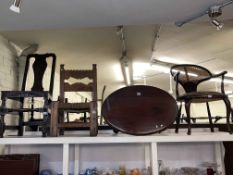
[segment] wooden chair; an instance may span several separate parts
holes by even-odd
[[[52,103],[52,111],[51,132],[52,136],[57,136],[61,134],[63,130],[71,128],[74,129],[90,128],[90,136],[96,136],[98,132],[97,109],[97,73],[96,66],[94,63],[91,70],[65,70],[63,65],[60,66],[60,96],[58,101]],[[65,97],[66,92],[87,92],[91,93],[91,100],[87,102],[73,102],[75,103],[70,102],[66,102],[66,95]],[[90,120],[85,122],[81,121],[65,121],[65,113],[86,113],[87,111],[90,115]],[[73,78],[79,80],[71,85],[68,80]],[[88,81],[92,81],[86,85],[82,80],[88,77]],[[83,82],[77,82],[81,80]]]
[[[171,67],[171,74],[176,82],[176,98],[178,102],[184,102],[185,104],[185,108],[187,116],[188,130],[188,134],[191,134],[191,122],[190,109],[191,103],[206,103],[208,115],[208,118],[210,126],[211,132],[215,131],[214,130],[213,126],[212,117],[209,105],[209,102],[214,101],[222,100],[225,104],[226,108],[226,121],[229,133],[232,133],[230,126],[230,120],[231,104],[224,90],[224,77],[227,72],[225,71],[218,74],[213,74],[207,69],[203,67],[197,65],[187,64],[182,64],[178,65],[175,65]],[[212,79],[213,78],[217,78],[220,77],[221,79],[221,92],[211,91],[198,91],[197,88],[200,83],[205,82]],[[176,133],[178,133],[179,125],[180,121],[181,111],[182,105],[180,105],[176,121]],[[184,94],[180,94],[179,86],[180,84],[183,88],[185,92]]]
[[[0,125],[0,137],[3,137],[4,131],[6,129],[18,129],[18,136],[23,136],[23,126],[41,126],[42,130],[43,136],[47,135],[49,124],[49,120],[50,120],[48,111],[49,105],[49,98],[51,97],[53,90],[54,75],[55,71],[56,58],[55,54],[49,53],[45,54],[31,54],[27,56],[22,85],[21,91],[2,91],[1,96],[2,104],[0,110],[1,110]],[[48,84],[49,88],[48,90],[44,90],[43,83],[44,78],[49,76],[44,76],[47,66],[48,59],[52,59],[51,64],[52,64],[50,73],[50,80]],[[19,116],[18,122],[18,126],[6,125],[5,121],[5,117],[12,117],[14,114]],[[34,81],[32,82],[32,86],[30,90],[28,90],[26,85],[28,81],[33,79],[34,76]],[[43,115],[43,119],[38,119],[34,118],[34,114],[37,112]],[[37,98],[40,100],[43,105],[40,107],[35,107],[35,102]],[[15,105],[10,105],[12,106],[7,105],[8,100],[12,100],[14,102],[19,103],[18,107]],[[24,121],[25,117],[25,113],[29,114],[30,118],[28,121]],[[31,104],[29,107],[26,103],[26,99],[31,100]],[[29,77],[30,66],[32,66],[31,70],[34,72]]]

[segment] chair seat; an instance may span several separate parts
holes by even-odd
[[[47,108],[2,108],[1,111],[5,113],[18,112],[47,112]]]
[[[209,91],[201,91],[197,92],[194,92],[186,93],[182,95],[177,98],[178,101],[187,101],[191,100],[191,102],[198,103],[208,102],[213,101],[221,100],[227,97],[228,96],[224,94],[219,92]]]
[[[3,98],[13,99],[15,100],[19,98],[32,97],[41,97],[48,96],[49,92],[47,91],[2,91],[1,93]]]

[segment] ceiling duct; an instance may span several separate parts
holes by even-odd
[[[21,54],[19,55],[22,56],[27,56],[29,54],[35,53],[38,49],[38,44],[32,44],[22,50]]]

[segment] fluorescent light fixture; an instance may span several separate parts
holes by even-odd
[[[175,70],[174,71],[174,72],[178,72],[183,75],[187,74],[183,71]],[[199,76],[198,75],[193,73],[188,73],[188,75],[195,77]]]
[[[229,72],[225,75],[228,77],[229,77],[233,78],[233,73],[230,72],[229,74]]]
[[[21,0],[14,0],[14,3],[11,5],[9,9],[17,13],[20,13],[20,8]]]
[[[152,70],[150,65],[147,61],[147,63],[141,62],[137,62],[135,63],[134,61],[133,66],[133,71],[134,69],[133,74],[134,79],[136,77],[141,77],[145,76],[146,71],[151,69]]]
[[[161,61],[156,59],[153,59],[151,62],[151,66],[153,67],[158,71],[160,71],[166,73],[170,73],[170,70],[171,66],[176,65],[170,62]],[[192,73],[188,73],[188,75],[196,77],[199,75]],[[182,74],[186,74],[185,73],[184,71],[175,70],[173,71],[177,72],[179,71],[181,75]]]
[[[174,64],[169,62],[161,61],[157,59],[152,59],[150,62],[152,67],[156,69],[158,71],[160,71],[166,73],[170,73],[170,67],[174,65],[176,64]]]
[[[114,64],[113,63],[111,70],[113,70],[115,79],[119,82],[123,82],[124,80],[124,76],[123,78],[121,67],[119,63],[117,64],[118,63]]]
[[[152,59],[151,62],[151,66],[155,68],[156,68],[157,71],[160,71],[166,73],[170,73],[170,67],[174,65],[175,65],[175,64],[168,62],[161,61],[156,59]],[[231,84],[233,84],[233,77],[230,76],[233,76],[233,74],[232,73],[228,73],[228,78],[227,75],[224,79],[224,83]],[[210,81],[219,82],[223,81],[220,79],[222,78],[213,78],[215,79],[210,79]],[[190,77],[191,76],[197,77],[198,75],[194,73],[189,73]],[[184,71],[180,71],[179,70],[180,74],[185,74],[185,72]],[[174,70],[175,72],[176,72],[176,70]],[[178,71],[177,69],[177,73]]]
[[[224,24],[216,19],[212,19],[211,22],[215,27],[216,25],[216,27],[218,31],[222,29],[224,25]]]
[[[131,83],[130,73],[128,65],[123,68],[125,69],[126,81],[127,85],[130,85]]]
[[[232,94],[233,92],[231,91],[225,91],[225,94]]]
[[[159,56],[157,60],[164,62],[176,64],[183,64],[188,62],[186,61],[185,61],[178,59],[173,58],[165,56],[160,56],[160,58]]]
[[[233,84],[233,80],[225,78],[224,81],[224,83],[231,84]],[[219,82],[219,83],[223,80],[220,78],[213,78],[215,79],[210,79],[210,81]]]
[[[152,66],[153,65],[161,65],[166,67],[170,67],[176,64],[173,64],[175,63],[164,61],[162,61],[158,59],[152,58],[150,62]]]
[[[133,78],[132,73],[132,64],[131,60],[127,57],[125,56],[127,55],[123,55],[121,59],[120,58],[122,72],[125,82],[127,86],[132,85],[133,83],[132,76]]]
[[[164,66],[165,65],[160,65],[152,64],[151,66],[157,71],[165,73],[170,73],[170,67]]]

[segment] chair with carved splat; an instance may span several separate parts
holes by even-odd
[[[58,102],[54,102],[52,105],[52,112],[51,110],[52,118],[50,132],[52,136],[57,136],[64,133],[62,132],[67,129],[75,129],[90,128],[90,136],[96,136],[98,133],[98,123],[97,118],[98,120],[97,111],[97,71],[96,64],[92,64],[92,69],[88,70],[65,70],[63,65],[60,66],[60,96]],[[72,101],[72,99],[66,100],[66,94],[70,92],[77,93],[90,93],[91,98],[87,101],[82,102]],[[78,114],[83,113],[89,113],[90,118],[89,121],[82,121],[78,119],[73,121],[67,121],[64,115],[68,113],[74,113]],[[71,84],[72,79],[75,80]]]
[[[56,55],[52,53],[48,53],[46,54],[31,54],[27,56],[27,58],[24,72],[22,86],[20,91],[2,91],[1,96],[2,104],[0,110],[1,115],[0,120],[0,137],[3,137],[5,129],[14,129],[18,130],[18,136],[23,136],[23,127],[28,126],[33,128],[40,126],[42,131],[43,136],[46,136],[48,129],[50,120],[49,115],[49,100],[52,94],[56,60]],[[11,121],[15,114],[18,116],[18,121],[16,126],[10,125],[5,122],[6,118]],[[48,85],[48,89],[44,89],[43,84]],[[29,84],[32,84],[32,86],[28,91]],[[38,116],[37,118],[33,117],[37,114]],[[50,62],[51,67],[47,66]],[[33,74],[29,73],[33,70]],[[8,103],[11,102],[11,105]],[[28,120],[25,118],[28,117]],[[37,104],[40,103],[40,105]]]

